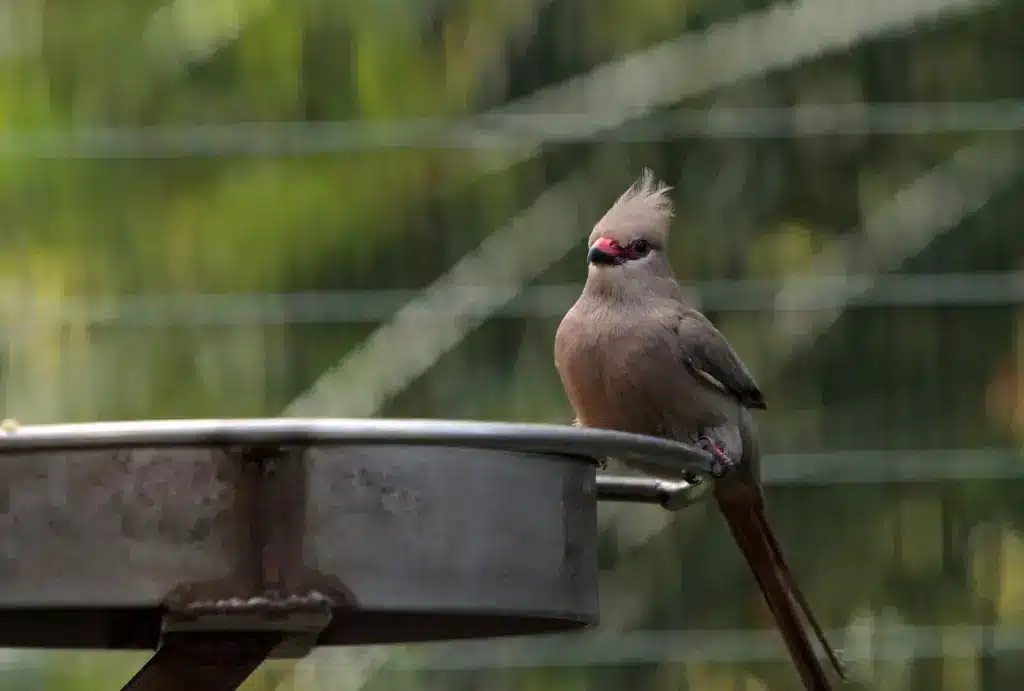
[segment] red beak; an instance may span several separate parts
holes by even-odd
[[[589,264],[616,264],[620,262],[622,250],[614,240],[606,237],[601,237],[596,240],[590,248],[587,259]]]

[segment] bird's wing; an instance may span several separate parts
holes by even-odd
[[[680,316],[677,326],[677,333],[685,362],[696,375],[712,386],[735,398],[745,407],[762,409],[766,407],[763,395],[754,379],[724,336],[707,318],[694,310],[685,310]]]

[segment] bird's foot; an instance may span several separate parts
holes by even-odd
[[[696,474],[687,471],[683,473],[683,481],[692,486],[696,486],[702,484],[702,478]]]
[[[715,478],[720,478],[736,467],[736,462],[732,459],[716,444],[708,436],[702,436],[697,441],[697,445],[712,455],[713,461],[711,472]]]

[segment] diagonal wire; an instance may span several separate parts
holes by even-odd
[[[262,326],[266,325],[380,323],[394,316],[396,311],[422,294],[420,290],[384,289],[286,293],[129,295],[82,298],[27,299],[13,294],[0,296],[0,304],[11,314],[32,314],[36,320],[68,326],[104,327],[227,326]],[[857,307],[1006,306],[1024,304],[1024,271],[1001,271],[997,272],[875,275],[866,272],[841,275],[800,275],[784,279],[720,279],[687,284],[705,310],[714,312],[785,311],[813,311]],[[561,318],[582,290],[579,283],[526,286],[511,300],[493,310],[502,287],[464,285],[453,288],[454,302],[432,305],[431,320],[441,313],[460,318],[496,317],[536,319]],[[783,287],[796,298],[785,300],[777,298]]]

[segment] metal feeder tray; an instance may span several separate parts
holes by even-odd
[[[708,477],[712,459],[700,449],[660,439],[574,427],[414,420],[252,419],[156,421],[5,427],[0,442],[0,647],[158,650],[125,689],[154,691],[194,685],[196,691],[233,690],[267,657],[302,657],[312,646],[426,641],[565,631],[597,623],[596,501],[600,499],[657,503],[675,509],[695,499],[695,484],[597,475],[598,458],[633,457]]]

